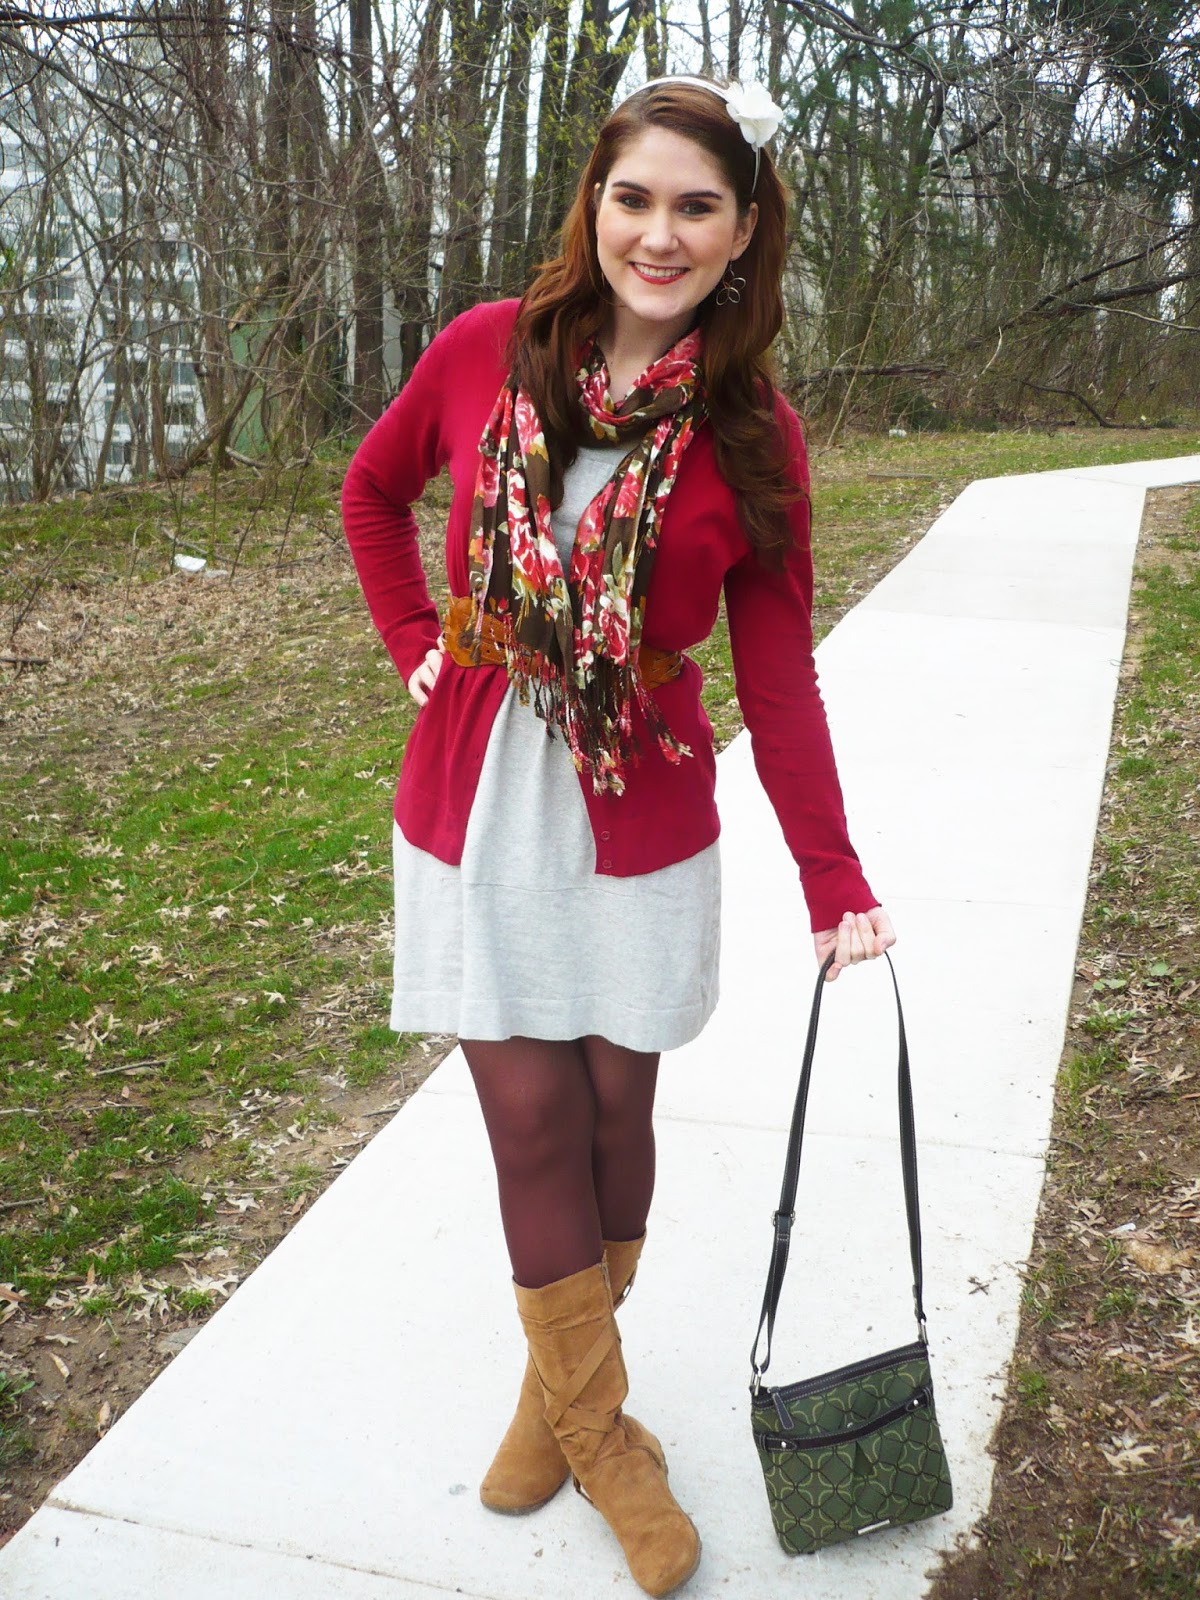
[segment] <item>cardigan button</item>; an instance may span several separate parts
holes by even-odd
[[[601,840],[604,842],[608,842],[611,838],[611,832],[608,830],[603,830],[600,835]]]
[[[605,870],[611,870],[612,866],[612,862],[610,858],[604,858],[601,863],[602,868]]]

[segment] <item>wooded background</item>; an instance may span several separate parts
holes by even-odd
[[[773,149],[793,197],[787,323],[777,349],[783,383],[832,433],[851,422],[924,428],[1040,417],[1165,422],[1194,410],[1200,362],[1200,5],[1166,0],[1130,7],[1111,0],[729,0],[717,7],[652,0],[207,0],[93,7],[62,3],[0,8],[0,326],[0,466],[12,498],[224,463],[237,454],[288,461],[370,424],[435,329],[480,298],[519,293],[553,242],[595,129],[617,98],[665,70],[760,78],[787,112]]]

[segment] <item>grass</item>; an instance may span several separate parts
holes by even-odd
[[[1183,489],[1150,508],[1139,555],[1128,641],[1078,961],[1066,1052],[1058,1082],[1052,1150],[1023,1301],[1012,1392],[992,1448],[998,1462],[995,1490],[977,1547],[953,1560],[931,1590],[931,1600],[955,1600],[1012,1589],[1035,1600],[1073,1600],[1080,1595],[1178,1596],[1195,1594],[1200,1573],[1200,1466],[1194,1425],[1199,1409],[1194,1244],[1200,1194],[1194,1102],[1196,1046],[1200,1039],[1200,941],[1195,898],[1200,866],[1196,752],[1200,735],[1200,492]],[[1054,1373],[1052,1399],[1041,1388],[1042,1371]]]
[[[33,1379],[26,1373],[0,1369],[0,1472],[9,1468],[30,1454],[33,1446],[29,1431],[21,1416],[21,1401],[34,1387]]]
[[[1023,1403],[1033,1409],[1042,1410],[1049,1406],[1051,1394],[1050,1385],[1045,1375],[1034,1368],[1025,1368],[1016,1374],[1016,1389]]]
[[[335,497],[345,459],[333,457],[275,475],[245,472],[12,509],[0,515],[4,613],[31,654],[42,622],[56,648],[52,668],[9,686],[0,777],[4,846],[0,877],[0,1192],[11,1199],[0,1244],[0,1274],[37,1306],[73,1284],[107,1305],[122,1281],[168,1268],[224,1236],[231,1207],[268,1186],[298,1200],[328,1178],[326,1166],[282,1161],[280,1145],[321,1128],[331,1085],[367,1088],[394,1072],[416,1041],[395,1038],[382,1022],[387,979],[388,799],[413,712],[370,628],[341,546]],[[912,544],[938,510],[973,477],[1197,449],[1197,435],[1070,431],[1054,435],[993,433],[857,440],[814,458],[818,633]],[[706,706],[722,745],[741,727],[724,624],[697,654],[706,675]],[[202,554],[233,578],[188,581],[170,571],[176,550]],[[427,554],[435,552],[446,488],[432,491]],[[1081,1071],[1081,1086],[1112,1070],[1108,1057]],[[1148,686],[1144,721],[1150,738],[1155,689]],[[1096,1006],[1097,1033],[1108,1031],[1108,1011]],[[1114,887],[1132,863],[1112,860]]]
[[[19,1282],[36,1297],[63,1275],[118,1274],[160,1267],[212,1220],[205,1184],[252,1176],[254,1164],[236,1145],[215,1151],[203,1177],[188,1177],[207,1134],[254,1094],[302,1094],[299,1120],[320,1106],[316,1075],[321,1069],[366,1082],[395,1051],[393,1038],[369,1021],[328,1046],[314,1027],[313,1004],[336,989],[352,963],[338,949],[339,926],[369,939],[387,913],[386,856],[378,825],[381,791],[360,774],[391,756],[383,740],[365,729],[312,760],[316,738],[254,727],[252,745],[231,721],[207,730],[206,751],[163,762],[149,753],[106,782],[101,816],[92,790],[61,745],[34,759],[24,778],[39,798],[8,845],[2,908],[17,975],[4,1001],[6,1117],[0,1120],[0,1186],[7,1195],[34,1198],[41,1225],[0,1241],[0,1278]]]
[[[1096,1304],[1095,1315],[1097,1322],[1104,1322],[1116,1319],[1127,1320],[1135,1314],[1138,1308],[1139,1298],[1136,1289],[1129,1285],[1123,1285],[1105,1293]]]
[[[34,587],[33,618],[82,605],[94,618],[91,648],[70,662],[46,697],[10,690],[0,791],[7,823],[0,877],[0,1110],[0,1193],[11,1198],[0,1243],[0,1275],[39,1305],[63,1283],[112,1281],[159,1270],[219,1235],[226,1196],[274,1180],[272,1111],[301,1131],[320,1121],[330,1079],[355,1087],[379,1080],[409,1045],[378,1024],[386,978],[387,793],[412,713],[384,675],[339,545],[326,544],[338,471],[308,476],[304,494],[282,487],[274,516],[241,551],[242,572],[230,583],[166,577],[180,522],[175,492],[143,491],[11,511],[0,523],[11,618]],[[187,518],[208,528],[214,559],[232,568],[242,525],[262,495],[248,473],[227,485],[219,518],[198,489]],[[277,565],[284,533],[295,542],[297,569]],[[54,580],[38,581],[53,554]]]
[[[1076,1280],[1076,1274],[1061,1249],[1049,1248],[1039,1262],[1027,1275],[1023,1290],[1023,1303],[1027,1311],[1043,1326],[1052,1327],[1061,1320],[1068,1295]]]

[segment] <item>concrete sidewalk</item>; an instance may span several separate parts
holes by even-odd
[[[992,1468],[985,1449],[998,1415],[1019,1312],[1019,1275],[1031,1243],[1106,758],[1144,488],[1200,480],[1200,457],[974,482],[903,562],[828,636],[818,657],[857,849],[901,936],[894,953],[913,1053],[930,1339],[957,1504],[950,1515],[807,1558],[787,1559],[776,1544],[748,1428],[748,1367],[815,964],[796,874],[756,780],[745,734],[718,761],[725,893],[721,1007],[700,1040],[664,1059],[659,1100],[659,1182],[643,1269],[621,1318],[635,1411],[664,1439],[676,1494],[700,1526],[706,1554],[687,1596],[747,1600],[802,1591],[808,1600],[919,1600],[936,1559],[987,1508]],[[523,1360],[483,1128],[460,1054],[455,1051],[0,1554],[0,1594],[7,1600],[127,1600],[151,1592],[182,1600],[412,1600],[445,1592],[503,1600],[639,1595],[601,1518],[569,1489],[531,1518],[498,1519],[480,1508],[476,1488],[511,1412]],[[827,997],[801,1180],[798,1228],[770,1376],[790,1379],[912,1338],[894,1094],[895,1028],[883,963],[844,975]]]

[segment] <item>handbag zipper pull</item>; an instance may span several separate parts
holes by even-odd
[[[772,1392],[772,1399],[782,1431],[793,1432],[795,1428],[795,1423],[786,1408],[781,1395],[777,1389]]]

